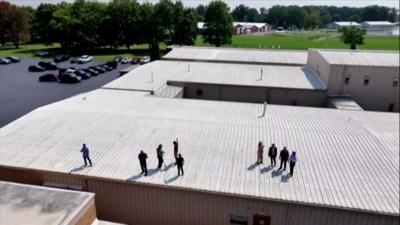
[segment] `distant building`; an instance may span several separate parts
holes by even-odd
[[[271,30],[271,26],[266,23],[258,23],[240,22],[235,22],[233,23],[234,31],[233,33],[236,35],[245,34],[249,34],[261,32],[265,32]]]
[[[393,32],[396,27],[396,24],[388,21],[366,21],[362,23],[361,24],[362,28],[366,29],[367,30],[367,34],[372,35],[393,35]]]
[[[360,27],[362,26],[358,23],[354,21],[336,21],[331,23],[330,22],[327,26],[327,29],[332,30],[338,30],[343,27]]]

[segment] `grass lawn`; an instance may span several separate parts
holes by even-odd
[[[304,32],[302,33],[292,32],[286,33],[273,33],[261,35],[247,35],[233,36],[231,45],[225,45],[229,47],[262,48],[278,48],[278,46],[282,49],[290,49],[305,50],[311,48],[325,48],[348,49],[349,47],[340,42],[338,34],[334,33],[318,32]],[[380,50],[399,50],[399,36],[366,36],[364,41],[366,45],[360,45],[359,49]],[[202,42],[201,36],[197,36],[196,45],[203,46],[209,46]]]
[[[340,42],[340,41],[337,33],[316,32],[302,32],[274,33],[259,35],[247,35],[233,36],[231,45],[225,45],[225,47],[261,48],[273,48],[290,49],[305,50],[309,48],[320,48],[347,49],[349,47]],[[94,56],[96,60],[105,61],[113,59],[117,55],[124,56],[139,57],[149,55],[148,46],[144,44],[132,46],[130,50],[123,48],[114,49],[106,48],[102,48],[89,52],[82,52],[79,54],[89,54]],[[0,57],[8,56],[12,55],[20,57],[38,58],[34,53],[40,50],[48,51],[50,53],[48,57],[53,57],[54,55],[62,53],[59,45],[47,46],[40,44],[26,44],[28,45],[23,45],[18,49],[13,48],[13,46],[0,47]],[[364,41],[366,45],[360,45],[359,49],[380,50],[400,50],[399,45],[399,36],[366,36]],[[197,38],[195,45],[198,46],[209,46],[208,44],[204,44],[200,35]],[[163,52],[165,49],[165,44],[160,44],[160,48]]]
[[[53,57],[58,54],[63,54],[62,50],[58,44],[55,44],[51,46],[47,46],[42,44],[25,44],[27,45],[22,45],[17,49],[10,45],[5,47],[0,47],[0,57],[10,56],[11,55],[23,58],[41,58],[35,55],[35,51],[45,51],[49,52],[49,55],[42,58],[49,58]],[[117,55],[121,56],[140,57],[147,55],[149,53],[147,45],[136,45],[131,47],[130,51],[125,48],[112,49],[110,48],[102,48],[96,49],[92,51],[86,52],[82,52],[75,56],[79,56],[84,54],[88,54],[94,56],[95,60],[104,61],[112,60]],[[165,49],[165,45],[160,43],[160,48],[163,52]],[[73,56],[75,54],[69,54]]]

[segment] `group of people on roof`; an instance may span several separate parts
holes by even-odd
[[[294,152],[293,150],[291,154],[289,157],[289,152],[286,147],[283,147],[279,154],[280,163],[279,172],[283,166],[283,170],[286,170],[286,167],[288,160],[290,169],[289,176],[293,176],[294,168],[296,164],[297,159],[295,150]],[[278,155],[277,152],[278,154],[277,148],[273,142],[272,144],[269,148],[268,153],[268,158],[269,156],[271,162],[271,166],[276,166],[276,159]],[[263,164],[264,145],[261,141],[258,143],[257,154],[257,164]]]

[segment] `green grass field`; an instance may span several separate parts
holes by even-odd
[[[347,48],[349,47],[340,42],[338,35],[339,34],[322,32],[305,32],[301,33],[291,32],[286,33],[274,33],[263,35],[249,35],[233,36],[232,45],[225,45],[224,47],[262,48],[273,48],[288,49],[305,50],[311,48],[349,49]],[[148,45],[135,45],[129,50],[122,48],[117,49],[103,48],[97,49],[91,52],[83,52],[79,54],[89,54],[94,56],[96,60],[104,61],[113,59],[116,55],[136,57],[140,57],[148,54]],[[34,53],[40,50],[44,50],[50,53],[49,57],[62,53],[59,45],[47,46],[40,44],[26,44],[28,45],[23,45],[18,49],[13,48],[12,46],[0,47],[0,57],[12,55],[20,57],[33,57],[37,58]],[[399,51],[399,36],[366,36],[364,41],[366,45],[360,45],[359,49],[378,50],[392,50]],[[198,36],[195,45],[198,46],[211,46],[203,43],[201,36]],[[165,44],[161,44],[159,48],[163,51],[165,48]]]
[[[231,45],[225,45],[231,47],[260,48],[278,48],[278,46],[282,49],[288,49],[305,50],[311,48],[321,48],[346,49],[349,47],[340,42],[338,34],[335,34],[323,32],[305,32],[301,33],[290,32],[286,33],[275,33],[263,35],[247,35],[233,36]],[[364,41],[366,45],[360,45],[359,49],[378,50],[399,50],[399,36],[366,36]],[[206,46],[208,45],[203,43],[201,37],[199,36],[196,41],[196,45],[202,45]]]

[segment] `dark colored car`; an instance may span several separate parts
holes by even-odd
[[[59,75],[59,77],[58,77],[61,83],[77,83],[81,81],[81,78],[78,76],[72,73],[66,73]]]
[[[106,64],[103,64],[99,65],[99,66],[107,71],[112,71],[113,69],[113,68],[106,65]]]
[[[100,73],[101,73],[101,74],[106,72],[106,70],[98,66],[92,66],[88,68],[95,70]]]
[[[116,56],[114,59],[114,61],[118,62],[122,62],[120,61],[124,58],[120,56]]]
[[[90,73],[88,73],[84,71],[81,69],[80,70],[76,70],[75,69],[74,74],[78,76],[83,80],[89,79],[91,77]]]
[[[77,63],[77,58],[72,58],[71,60],[70,58],[70,63],[71,63],[74,64],[72,63]]]
[[[88,69],[84,69],[82,70],[88,73],[92,76],[98,76],[99,72],[93,69],[87,68]]]
[[[59,69],[57,65],[58,64],[56,64],[53,62],[47,62],[41,61],[37,64],[47,70],[57,70]]]
[[[11,61],[11,63],[17,63],[21,61],[21,59],[17,57],[13,56],[8,56],[10,57],[6,57],[7,59]]]
[[[118,67],[118,62],[116,61],[109,61],[105,63],[106,65],[115,69]]]
[[[31,72],[41,72],[45,71],[45,68],[44,68],[40,66],[34,65],[32,65],[28,67],[28,70]]]
[[[0,64],[10,64],[11,62],[11,61],[5,58],[0,58]]]
[[[41,82],[58,82],[59,80],[57,76],[53,74],[45,74],[41,76],[40,76],[38,80]]]
[[[69,60],[69,56],[67,55],[58,55],[52,60],[56,63],[58,63],[62,62],[67,61]]]
[[[139,64],[140,62],[140,58],[133,58],[131,62],[131,64]]]
[[[76,70],[80,70],[82,68],[76,67],[69,67],[69,69]]]

